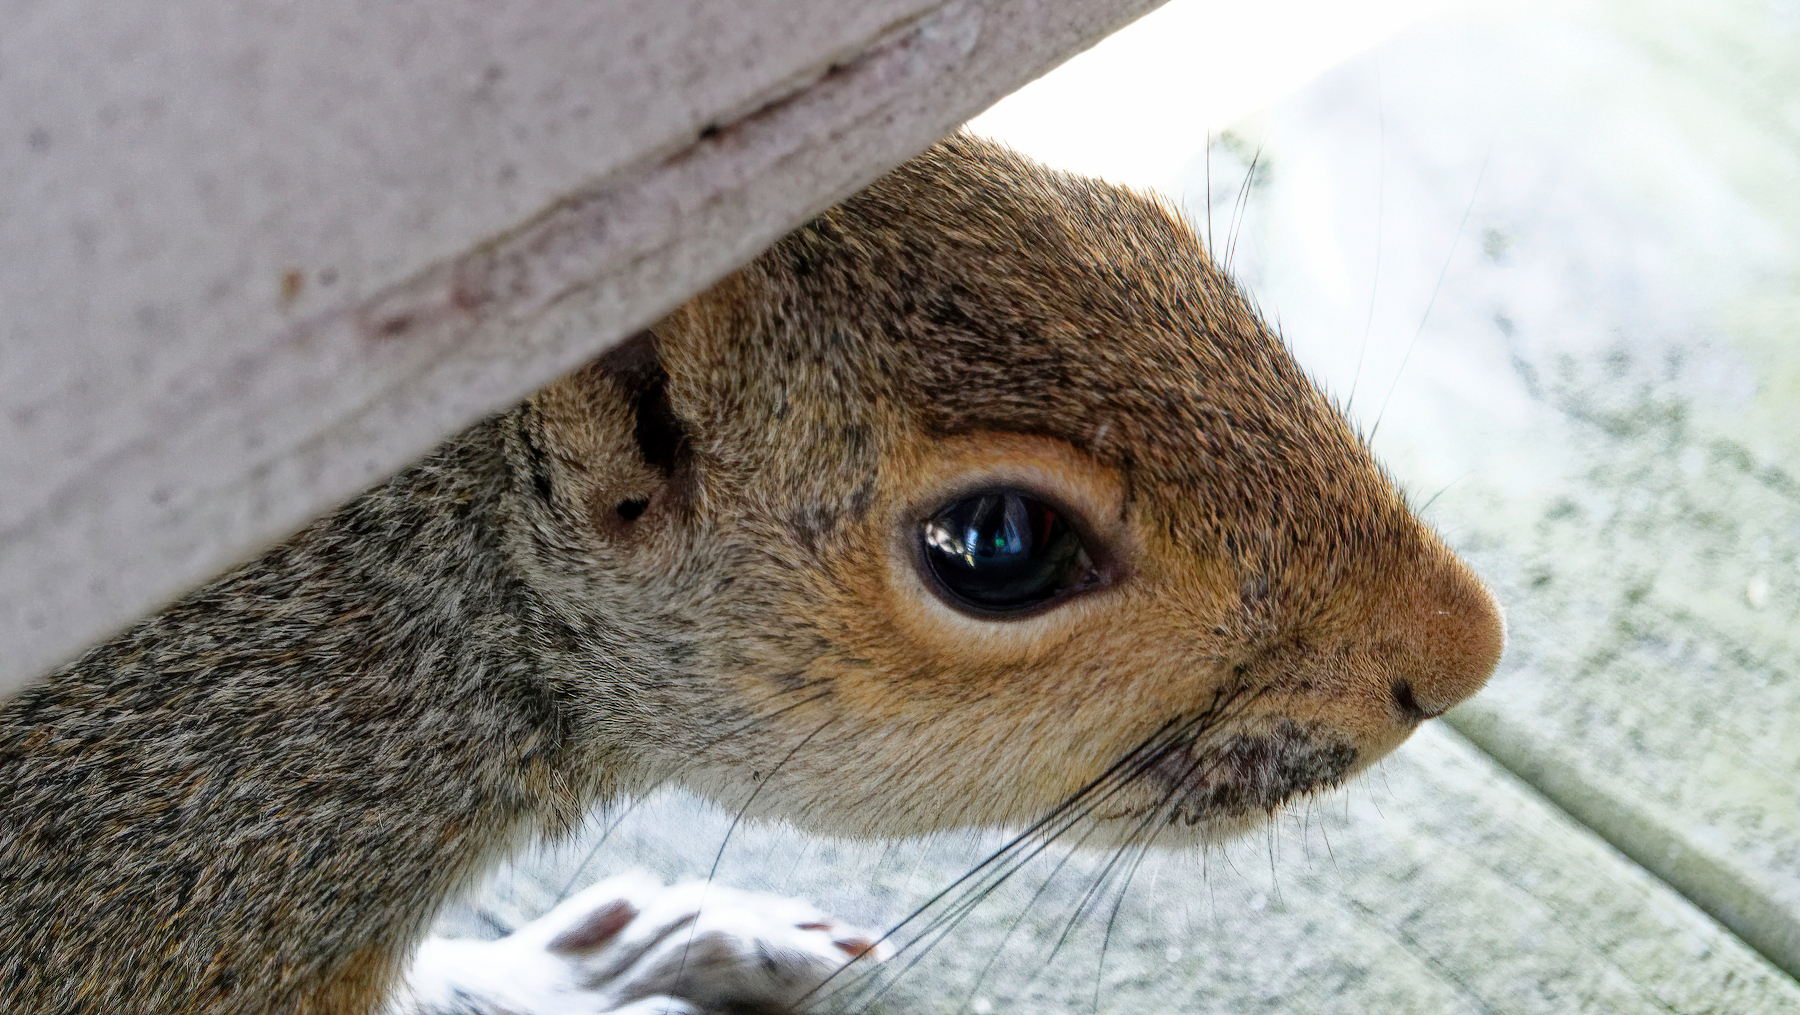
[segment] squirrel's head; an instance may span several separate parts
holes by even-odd
[[[672,779],[737,808],[838,832],[902,834],[944,827],[1027,823],[1059,809],[1109,838],[1184,840],[1245,828],[1295,796],[1342,782],[1485,683],[1503,647],[1501,615],[1480,582],[1411,511],[1360,440],[1167,206],[1113,186],[1048,171],[985,141],[953,137],[812,222],[630,343],[542,393],[520,413],[515,453],[526,510],[516,549],[528,581],[542,589],[557,684],[580,737],[632,787]]]

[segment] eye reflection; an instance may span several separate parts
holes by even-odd
[[[944,555],[955,556],[963,555],[963,544],[959,537],[937,518],[926,521],[924,529],[924,537],[928,546]],[[965,558],[969,566],[973,566],[973,556],[968,554]]]
[[[1055,508],[1018,492],[981,493],[953,502],[923,522],[921,532],[925,559],[933,574],[955,602],[985,610],[1002,611],[1022,609],[1045,602],[1079,581],[1096,581],[1091,562],[1077,531]]]

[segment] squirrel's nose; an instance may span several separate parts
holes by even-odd
[[[1500,609],[1486,589],[1460,561],[1451,560],[1443,571],[1414,585],[1402,598],[1400,626],[1406,648],[1392,685],[1395,702],[1402,713],[1420,719],[1434,717],[1477,692],[1493,673],[1504,647],[1505,625]]]

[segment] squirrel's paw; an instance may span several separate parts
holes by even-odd
[[[575,895],[508,937],[490,942],[432,939],[422,948],[409,979],[415,1011],[433,1012],[430,1002],[447,1002],[480,1012],[484,1002],[498,1010],[533,1015],[616,1012],[644,1015],[665,1010],[673,1015],[742,1009],[779,1010],[793,1007],[844,965],[863,957],[882,959],[886,950],[868,934],[840,924],[806,902],[700,882],[666,886],[643,873],[610,878]]]

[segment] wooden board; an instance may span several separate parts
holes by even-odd
[[[0,374],[0,694],[234,562],[425,452],[443,435],[523,396],[743,262],[791,227],[913,154],[1004,94],[1153,6],[1157,0],[770,0],[724,5],[693,0],[255,4],[202,0],[138,7],[89,0],[10,11],[0,42],[0,240],[0,325],[6,329]]]
[[[1346,791],[1299,809],[1268,832],[1220,848],[1126,854],[1047,851],[977,903],[935,945],[900,948],[881,1010],[899,1013],[1036,1012],[1078,1015],[1380,1012],[1384,1015],[1570,1015],[1667,1015],[1671,1012],[1777,1015],[1800,1008],[1800,986],[1686,900],[1556,809],[1449,729],[1430,723],[1391,759]],[[667,795],[613,815],[596,815],[587,834],[565,847],[529,855],[494,878],[440,923],[441,933],[489,938],[542,912],[574,886],[637,867],[669,880],[714,877],[722,884],[806,896],[843,918],[886,930],[977,864],[1005,838],[950,835],[895,845],[818,840],[784,828],[735,824],[730,812]],[[826,1010],[859,1011],[868,994],[852,989],[826,1000]],[[911,941],[922,920],[896,934],[897,945]]]
[[[1302,357],[1351,409],[1423,512],[1493,585],[1509,616],[1508,652],[1490,686],[1448,720],[1493,757],[1789,973],[1800,977],[1800,459],[1800,314],[1800,126],[1790,27],[1774,9],[1753,5],[1650,5],[1615,2],[1510,6],[1422,27],[1345,66],[1268,111],[1213,153],[1221,222],[1259,145],[1261,169],[1236,239],[1240,267]]]

